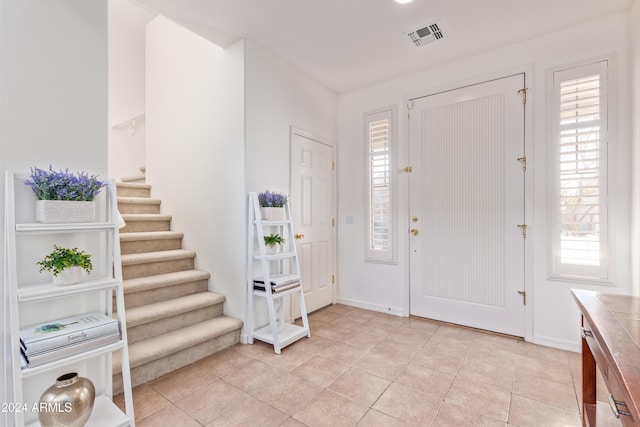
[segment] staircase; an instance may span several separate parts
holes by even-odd
[[[150,198],[151,186],[144,184],[144,175],[117,184],[118,208],[127,225],[120,232],[127,328],[132,385],[137,386],[187,365],[238,342],[243,321],[223,315],[224,296],[208,291],[209,272],[194,269],[195,252],[181,248],[183,234],[170,229],[171,215],[160,215],[160,200]],[[113,365],[113,389],[116,394],[122,389],[120,354],[114,352]]]

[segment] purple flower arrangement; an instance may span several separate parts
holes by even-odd
[[[274,192],[270,192],[268,189],[264,192],[258,193],[258,198],[260,207],[282,207],[287,203],[288,197],[286,194]]]
[[[31,169],[30,180],[26,180],[25,184],[30,186],[38,200],[55,200],[78,201],[92,201],[105,184],[94,175],[89,175],[84,172],[80,172],[75,175],[67,170],[54,171],[50,165],[49,170],[40,169],[36,167]]]

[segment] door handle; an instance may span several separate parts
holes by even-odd
[[[415,236],[419,234],[419,233],[418,229],[413,228],[413,229],[410,230],[410,233]]]
[[[304,238],[304,234],[298,233],[297,233],[294,235],[295,239],[302,239]]]
[[[627,406],[625,402],[623,401],[615,400],[611,393],[608,396],[608,401],[611,409],[613,413],[616,418],[620,418],[620,415],[630,416],[631,414],[629,412],[621,410],[617,407],[620,406],[618,405],[626,407]]]

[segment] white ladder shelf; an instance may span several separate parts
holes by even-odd
[[[64,373],[74,372],[93,381],[96,391],[95,403],[86,427],[133,427],[135,423],[129,365],[119,234],[116,188],[113,180],[105,180],[106,186],[96,199],[96,223],[43,224],[34,221],[35,199],[30,188],[24,182],[29,178],[29,174],[7,171],[5,178],[5,241],[4,304],[4,354],[7,359],[3,371],[6,402],[23,402],[29,410],[0,414],[0,425],[11,427],[40,426],[37,413],[31,409],[45,389]],[[112,317],[112,299],[114,294],[116,302],[120,333],[120,340],[31,367],[22,367],[20,348],[20,329],[28,325],[97,311]],[[55,285],[39,274],[35,261],[43,250],[49,251],[52,244],[61,243],[74,246],[90,247],[94,269],[90,276],[78,284],[62,286]],[[113,401],[112,388],[112,354],[115,350],[121,352],[123,389],[125,402],[125,411],[120,410]]]
[[[307,316],[297,253],[294,240],[293,223],[291,219],[289,201],[284,206],[284,219],[280,220],[263,219],[259,204],[258,193],[249,193],[248,230],[247,319],[248,343],[252,344],[256,339],[273,345],[275,354],[279,354],[284,347],[302,338],[311,336]],[[297,297],[302,321],[302,326],[284,322],[283,297],[290,296]],[[254,297],[264,298],[267,306],[269,321],[267,325],[256,330],[254,326]],[[269,254],[264,239],[265,231],[279,235],[285,239],[282,252]],[[254,268],[254,264],[259,262],[260,268]]]

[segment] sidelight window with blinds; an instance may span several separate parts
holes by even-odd
[[[394,218],[392,159],[392,148],[394,144],[394,127],[395,109],[388,109],[371,113],[365,114],[364,125],[367,168],[366,175],[367,188],[366,221],[366,259],[372,261],[391,262],[395,260],[395,238],[393,230]]]
[[[593,280],[608,280],[609,248],[608,242],[607,173],[608,122],[608,60],[586,65],[553,71],[552,118],[555,172],[554,176],[553,231],[552,243],[553,257],[552,276]]]

